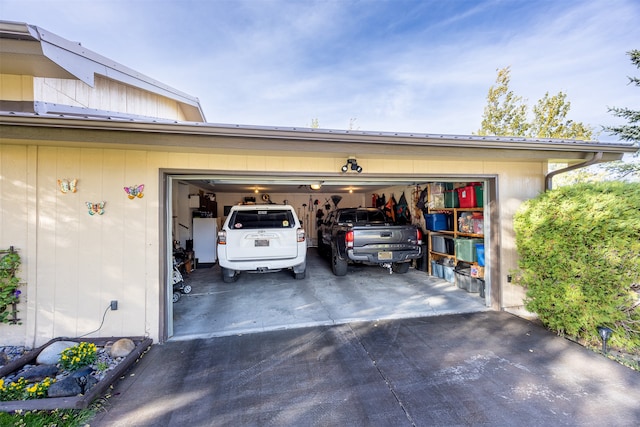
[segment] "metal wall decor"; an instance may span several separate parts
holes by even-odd
[[[143,192],[144,188],[144,184],[140,184],[142,185],[136,185],[128,187],[124,187],[124,190],[127,194],[129,199],[140,198],[144,196]]]
[[[86,202],[86,204],[88,208],[88,214],[92,216],[97,214],[99,215],[103,215],[104,213],[104,207],[106,203],[105,201],[101,201],[101,202],[94,203],[90,202]]]
[[[75,193],[77,190],[77,185],[78,179],[58,179],[57,182],[61,192],[64,193],[70,193],[68,192]]]

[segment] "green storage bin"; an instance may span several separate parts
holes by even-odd
[[[459,203],[458,192],[454,190],[452,191],[445,191],[444,196],[444,207],[447,208],[457,208],[459,207]]]
[[[475,186],[475,190],[476,204],[477,207],[483,207],[484,205],[483,192],[483,185],[477,185],[479,186]]]
[[[449,191],[454,190],[454,183],[452,182],[446,182],[444,183],[443,183],[445,192],[446,191]]]
[[[455,241],[456,259],[460,261],[473,262],[477,262],[477,257],[476,244],[484,243],[484,239],[456,238]]]

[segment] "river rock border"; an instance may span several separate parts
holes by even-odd
[[[85,409],[111,385],[127,371],[152,344],[152,339],[143,337],[117,337],[95,338],[61,338],[53,339],[42,346],[27,353],[18,359],[0,368],[0,378],[19,370],[26,365],[34,363],[41,351],[51,344],[58,341],[89,342],[99,347],[105,346],[107,343],[114,342],[122,338],[130,338],[136,345],[135,349],[127,356],[101,380],[84,395],[68,397],[49,398],[13,401],[0,401],[0,411],[9,412],[20,410],[28,411],[35,410],[74,409]]]

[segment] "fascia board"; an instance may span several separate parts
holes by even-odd
[[[130,132],[140,135],[134,144],[145,144],[149,139],[157,141],[156,145],[205,148],[213,147],[212,140],[229,143],[239,149],[250,149],[257,150],[291,148],[292,140],[299,144],[296,149],[308,151],[313,147],[304,145],[315,144],[316,148],[323,151],[343,146],[361,153],[370,150],[380,152],[393,151],[393,147],[400,149],[438,149],[443,153],[452,149],[466,149],[471,152],[487,151],[504,152],[524,151],[537,152],[591,153],[600,152],[620,155],[637,151],[636,145],[621,143],[602,143],[578,141],[512,139],[469,136],[457,136],[369,132],[345,132],[286,130],[276,128],[256,127],[226,126],[203,123],[154,123],[131,120],[80,118],[59,118],[35,116],[31,114],[0,113],[0,125],[18,127],[10,133],[17,134],[20,127],[43,128],[72,131],[79,130],[85,132],[98,131]],[[34,136],[39,133],[34,129],[24,134]],[[201,137],[215,137],[213,140]],[[177,134],[182,138],[174,138]]]

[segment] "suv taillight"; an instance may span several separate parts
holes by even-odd
[[[305,233],[304,229],[300,228],[298,229],[297,230],[297,242],[300,243],[305,241]]]
[[[226,231],[219,231],[217,235],[217,243],[221,245],[226,245]]]
[[[349,248],[353,248],[354,246],[354,233],[351,229],[350,231],[347,231],[345,237],[346,247]]]
[[[423,235],[421,229],[417,228],[417,243],[420,244],[422,243]]]

